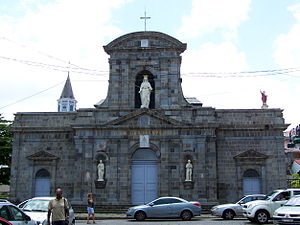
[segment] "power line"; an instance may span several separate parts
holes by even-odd
[[[52,86],[48,88],[43,90],[31,95],[21,99],[14,102],[1,107],[0,108],[1,109],[11,106],[18,103],[26,100],[30,98],[40,94],[47,91],[60,85],[66,81],[63,81],[59,83]]]
[[[42,67],[53,70],[64,72],[71,72],[90,75],[97,76],[107,76],[110,71],[102,71],[94,69],[90,69],[84,68],[74,64],[70,64],[67,60],[61,59],[57,57],[36,49],[24,44],[21,44],[6,37],[2,36],[0,39],[2,39],[12,43],[20,47],[29,49],[47,57],[69,64],[68,66],[61,66],[32,61],[24,60],[19,59],[0,56],[3,59],[16,61],[25,64],[32,66],[37,66]],[[299,67],[294,68],[276,69],[263,70],[251,71],[229,72],[193,72],[181,73],[182,76],[193,77],[198,77],[219,78],[240,77],[245,78],[249,78],[248,74],[252,76],[249,77],[273,76],[275,75],[288,74],[300,71]],[[69,68],[69,65],[71,65],[74,67]],[[71,71],[68,69],[72,69]]]

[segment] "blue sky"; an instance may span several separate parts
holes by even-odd
[[[187,44],[187,49],[182,55],[182,73],[184,94],[188,97],[194,96],[203,102],[203,106],[219,108],[261,108],[260,90],[265,90],[268,96],[268,104],[270,108],[283,108],[286,123],[292,123],[291,127],[295,127],[299,122],[298,110],[300,67],[300,2],[295,0],[147,0],[0,0],[0,96],[0,111],[7,119],[12,119],[15,112],[33,112],[56,111],[58,99],[67,75],[68,60],[73,64],[70,75],[74,93],[78,103],[78,108],[92,108],[93,104],[106,97],[108,73],[108,56],[101,47],[123,34],[144,30],[144,22],[138,18],[143,16],[145,9],[151,18],[147,23],[147,30],[164,32]],[[234,78],[227,72],[278,70],[287,68],[298,68],[293,71],[267,76],[263,73],[239,74]],[[87,68],[89,73],[75,73],[76,66]],[[211,72],[220,78],[203,76],[203,72]],[[193,77],[190,73],[197,73]]]

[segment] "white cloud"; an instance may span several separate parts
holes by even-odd
[[[101,1],[95,0],[63,0],[51,1],[50,3],[38,5],[39,1],[26,0],[22,2],[24,10],[22,17],[0,16],[0,47],[1,51],[0,56],[22,59],[58,65],[66,66],[66,63],[50,57],[52,56],[88,68],[94,68],[100,70],[108,70],[108,56],[104,51],[102,47],[123,32],[117,27],[113,25],[112,10],[128,2],[128,0]],[[14,62],[0,59],[0,73],[1,79],[0,94],[7,97],[1,99],[0,107],[9,104],[25,97],[46,89],[60,82],[64,82],[68,73],[44,69],[37,67],[32,67]],[[71,73],[71,80],[75,96],[78,101],[78,107],[93,107],[93,104],[106,97],[107,83],[108,76],[102,77]],[[63,83],[61,85],[27,100],[10,107],[0,109],[0,113],[4,113],[5,117],[12,119],[11,112],[42,111],[57,111],[57,106],[56,101],[59,97],[62,91]],[[94,80],[94,82],[80,82],[77,80]],[[33,8],[27,4],[38,4]]]
[[[248,68],[245,55],[242,51],[241,53],[234,44],[230,42],[224,42],[220,44],[205,43],[201,45],[199,50],[187,50],[183,55],[183,61],[182,70],[188,72],[195,72],[199,71],[206,72],[233,72],[238,71],[247,70]]]
[[[212,32],[218,29],[222,31],[224,37],[229,38],[234,37],[237,29],[242,22],[248,19],[248,13],[250,9],[251,0],[208,0],[193,0],[190,15],[183,18],[182,23],[182,27],[179,29],[178,36],[190,38],[194,38],[210,32]]]
[[[274,46],[275,46],[275,50],[273,56],[273,57],[275,61],[279,66],[284,68],[291,67],[299,67],[300,63],[300,47],[299,43],[300,37],[300,4],[298,4],[288,8],[290,12],[291,11],[297,22],[292,27],[289,32],[285,34],[281,34],[276,40]]]

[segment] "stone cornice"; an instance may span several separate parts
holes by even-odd
[[[181,53],[186,50],[186,44],[181,42],[178,40],[166,34],[159,32],[148,31],[146,32],[135,32],[123,35],[123,36],[117,38],[111,42],[107,45],[103,47],[106,53],[111,54],[115,51],[126,51],[143,49],[143,51],[151,50],[156,49],[170,49],[178,51]],[[146,48],[144,48],[136,46],[127,46],[123,44],[134,40],[140,40],[142,39],[152,39],[165,41],[170,44],[166,46],[150,46]]]

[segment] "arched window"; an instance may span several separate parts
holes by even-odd
[[[157,161],[157,157],[154,151],[153,151],[149,149],[141,149],[137,150],[134,154],[133,153],[132,160],[143,161]]]
[[[150,96],[150,101],[149,108],[155,108],[155,85],[154,78],[153,74],[146,70],[142,70],[136,77],[135,84],[135,108],[140,108],[141,106],[141,101],[139,92],[142,81],[143,83],[144,75],[148,75],[148,80],[151,85],[152,89]]]
[[[36,178],[50,178],[50,173],[45,169],[40,169],[36,174]]]
[[[246,177],[250,178],[251,176],[251,178],[256,177],[256,178],[260,176],[259,175],[256,170],[250,169],[249,169],[244,172],[244,176],[242,177]]]

